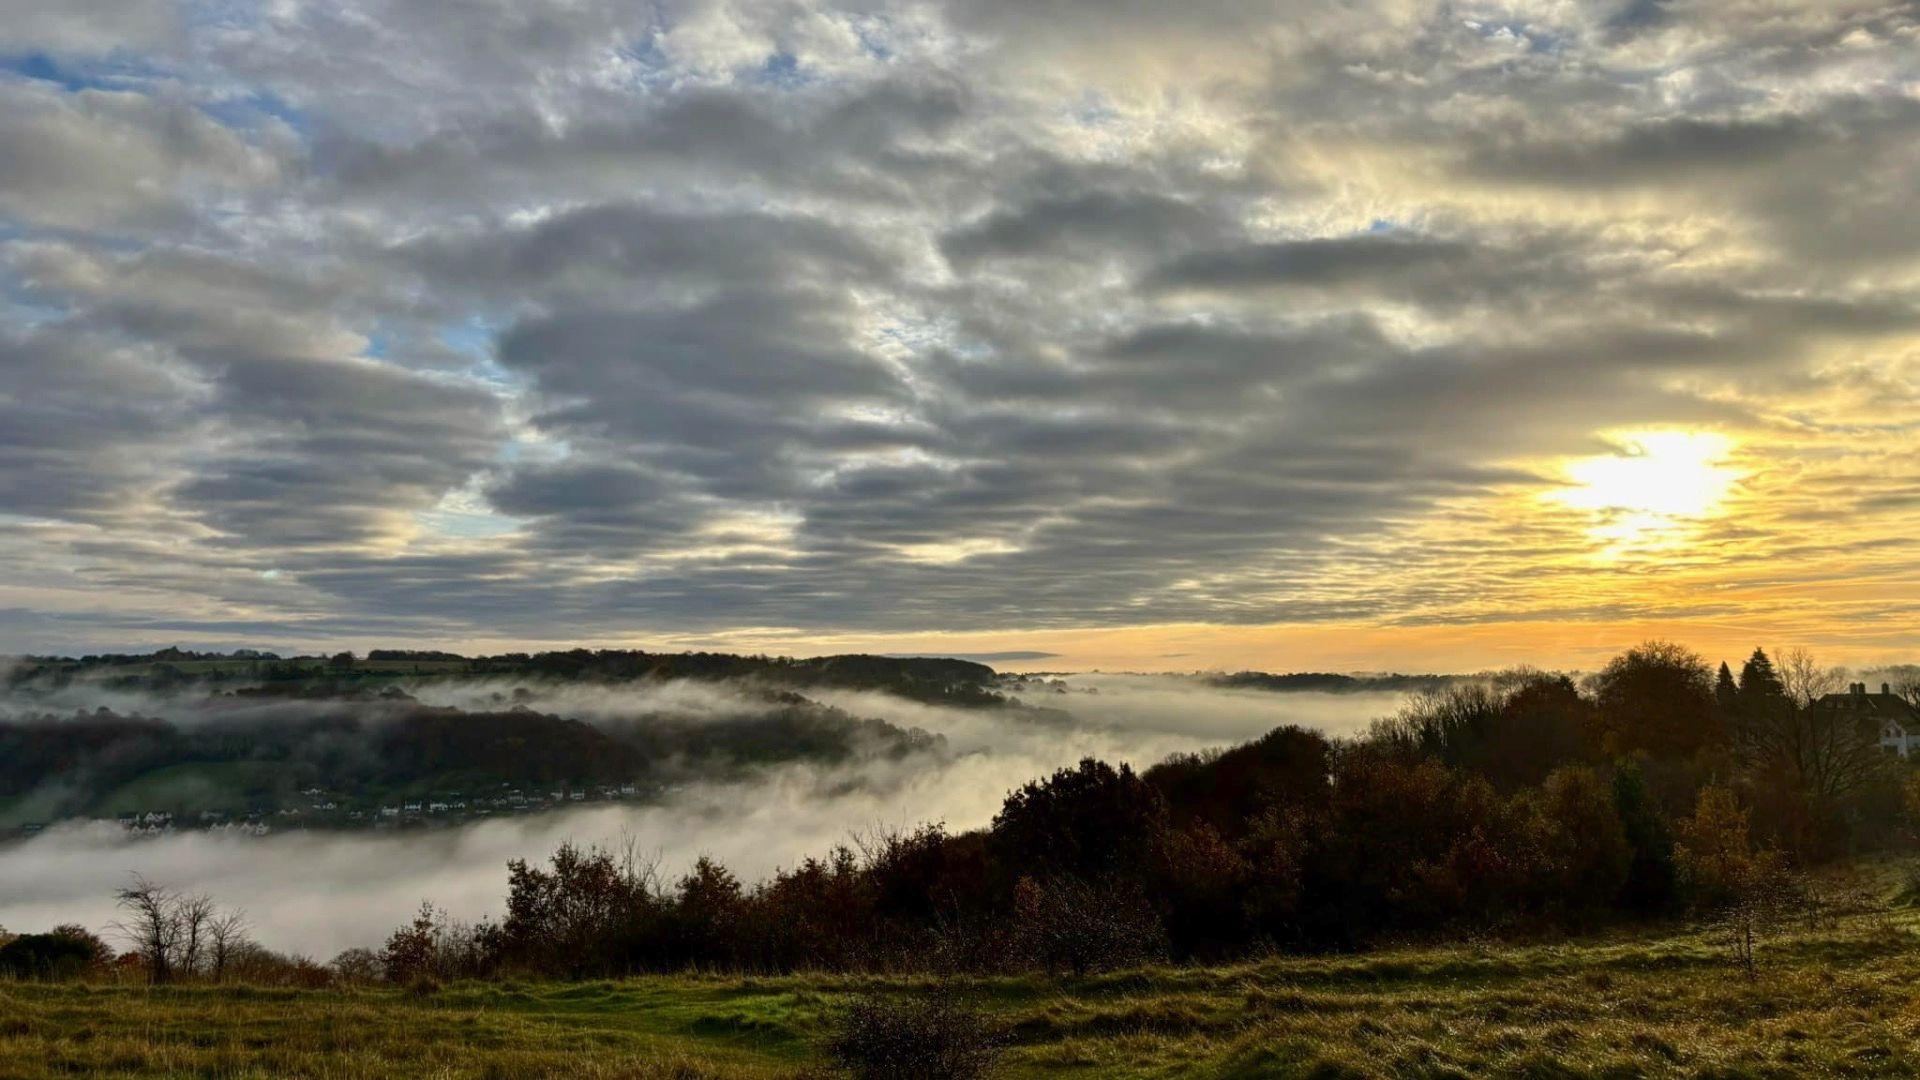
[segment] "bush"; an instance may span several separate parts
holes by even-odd
[[[1164,931],[1151,907],[1135,885],[1112,879],[1090,882],[1069,876],[1038,881],[1024,877],[1016,884],[1013,909],[1014,945],[1019,960],[1054,974],[1065,968],[1077,976],[1160,960],[1167,954]]]
[[[67,924],[45,934],[29,934],[13,937],[0,946],[0,977],[23,979],[54,980],[72,978],[90,969],[105,965],[113,955],[99,938],[82,927]]]
[[[878,1080],[964,1080],[989,1075],[1006,1041],[1002,1030],[973,1009],[964,1006],[944,991],[932,996],[901,1001],[875,995],[861,997],[840,1017],[827,1049],[834,1062],[852,1076]]]

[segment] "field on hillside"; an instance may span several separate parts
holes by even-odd
[[[998,1075],[1013,1077],[1175,1076],[1182,1077],[1531,1077],[1920,1075],[1920,920],[1903,911],[1773,932],[1761,941],[1756,979],[1735,965],[1723,933],[1694,930],[1559,945],[1411,948],[1332,958],[1284,958],[1230,967],[1145,969],[1082,979],[1019,977],[962,980],[958,992],[1009,1030],[1011,1045]],[[382,988],[332,990],[0,984],[0,1078],[77,1075],[265,1077],[776,1077],[822,1075],[821,1045],[838,1011],[858,994],[915,995],[931,989],[926,980],[815,976],[779,978],[660,977],[578,984],[459,984],[423,992]]]

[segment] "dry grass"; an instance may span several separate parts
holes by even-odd
[[[1716,934],[1688,931],[1550,946],[1410,948],[1337,958],[1287,958],[1232,967],[1141,970],[1085,979],[1001,978],[963,981],[956,991],[1009,1026],[1014,1041],[1001,1070],[1008,1076],[1361,1077],[1920,1076],[1920,924],[1903,914],[1853,916],[1829,927],[1786,931],[1763,942],[1758,979],[1748,980]],[[245,1077],[783,1077],[816,1071],[833,1015],[857,994],[912,995],[928,991],[926,980],[818,976],[771,979],[655,978],[573,985],[461,984],[422,997],[387,989],[301,991],[248,988],[0,985],[0,1078],[83,1075]]]

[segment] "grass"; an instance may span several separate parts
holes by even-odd
[[[101,797],[91,809],[95,816],[109,817],[152,810],[185,807],[240,813],[280,788],[291,788],[284,763],[265,761],[237,761],[215,762],[191,761],[160,768],[144,773]]]
[[[1912,1076],[1920,1069],[1920,919],[1902,913],[1849,917],[1829,927],[1781,932],[1763,942],[1758,978],[1749,981],[1717,934],[1693,929],[1551,945],[1401,948],[1339,958],[1282,958],[1230,967],[1144,969],[1074,980],[1016,977],[963,980],[960,994],[1010,1028],[1014,1039],[1001,1073],[1010,1077],[1189,1077],[1201,1080],[1258,1077],[1685,1077]],[[783,978],[661,977],[576,984],[462,983],[424,994],[389,988],[294,990],[241,987],[0,984],[0,1076],[387,1077],[774,1078],[819,1074],[819,1048],[837,1009],[861,992],[913,995],[932,985],[922,978],[796,976]]]

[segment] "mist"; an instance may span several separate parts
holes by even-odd
[[[116,918],[112,895],[133,873],[246,910],[263,945],[324,960],[348,946],[376,947],[426,899],[464,921],[500,914],[509,859],[541,860],[563,841],[637,849],[670,881],[701,855],[713,855],[749,883],[861,834],[937,821],[956,831],[987,825],[1010,789],[1087,756],[1144,768],[1174,753],[1239,743],[1289,722],[1343,736],[1398,708],[1403,695],[1228,690],[1177,676],[1090,675],[1065,677],[1065,693],[1029,684],[1018,697],[1037,709],[950,708],[913,702],[879,692],[811,689],[807,695],[824,706],[945,737],[939,749],[832,764],[788,763],[758,769],[749,778],[677,784],[655,802],[602,804],[425,830],[340,832],[292,830],[257,838],[194,830],[137,838],[108,822],[66,822],[0,850],[0,925],[19,932],[77,921],[101,930]],[[523,680],[426,683],[406,689],[428,704],[485,709],[526,686],[532,707],[597,724],[636,722],[650,713],[672,713],[676,719],[746,715],[762,702],[750,687],[685,680],[629,685],[529,684]],[[150,715],[189,712],[180,702],[117,700],[115,706]]]

